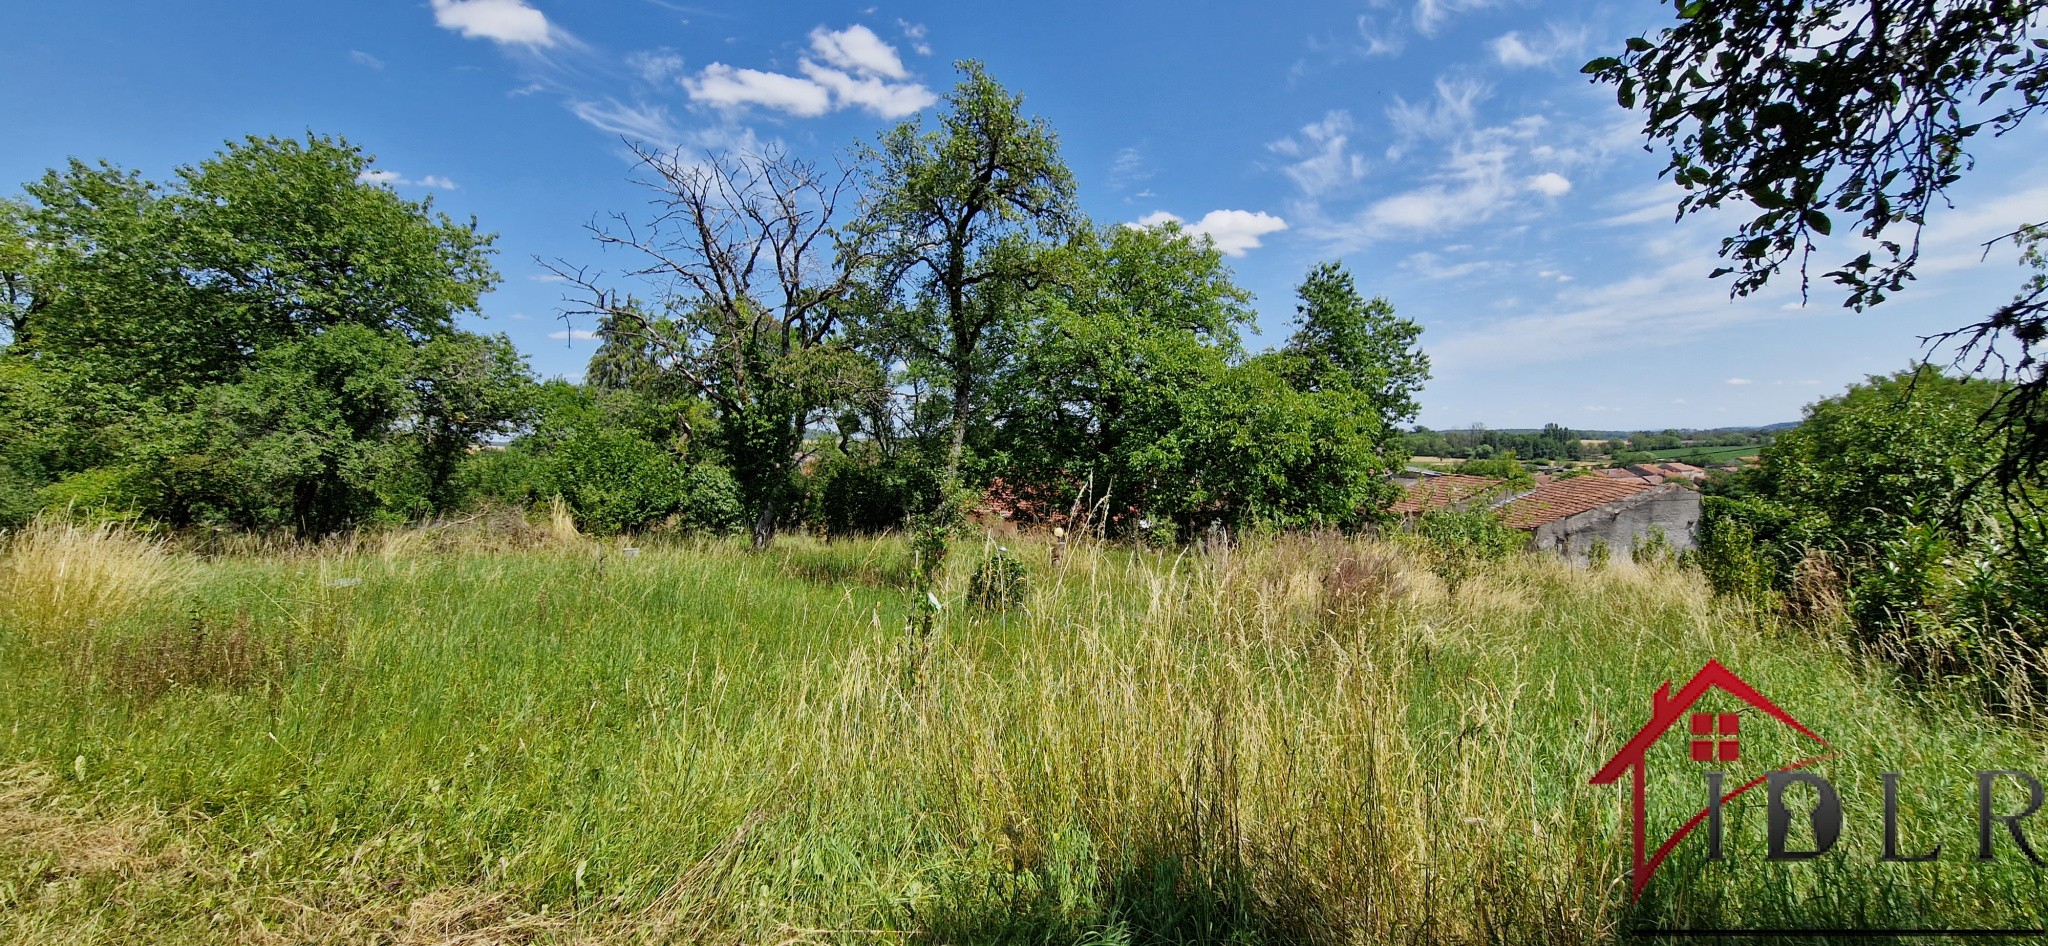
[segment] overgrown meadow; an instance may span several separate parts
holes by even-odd
[[[963,600],[977,549],[953,556],[937,632],[926,642],[905,632],[911,563],[902,540],[786,540],[764,554],[710,539],[639,548],[522,526],[421,529],[310,546],[182,548],[118,531],[43,522],[9,538],[0,569],[0,940],[22,943],[1092,942],[1601,942],[1639,927],[2038,926],[2048,878],[2001,835],[1996,863],[1976,863],[1976,770],[2048,771],[2038,732],[1896,682],[1828,640],[1710,596],[1697,575],[1665,564],[1578,570],[1535,556],[1492,565],[1448,594],[1411,548],[1379,541],[1289,534],[1207,552],[1008,540],[1032,581],[1021,607],[989,614]],[[1712,657],[1742,674],[1844,753],[1817,768],[1842,790],[1848,828],[1834,852],[1811,863],[1765,863],[1761,797],[1730,805],[1726,862],[1707,863],[1697,838],[1681,848],[1634,907],[1627,892],[1630,836],[1623,789],[1586,780],[1644,721],[1659,683],[1681,684]],[[1932,863],[1883,863],[1880,772],[1899,770],[1907,852],[1946,845]],[[1654,771],[1652,810],[1685,814],[1702,804],[1698,766]],[[2024,808],[2024,790],[2003,787],[2000,810]],[[1774,735],[1757,732],[1744,751],[1768,756]]]

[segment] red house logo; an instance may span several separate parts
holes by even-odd
[[[1717,803],[1701,809],[1646,857],[1646,756],[1651,747],[1669,735],[1689,741],[1687,758],[1697,763],[1727,763],[1741,759],[1741,713],[1691,713],[1692,708],[1711,690],[1719,689],[1826,750],[1830,745],[1715,660],[1710,660],[1674,697],[1668,679],[1653,696],[1651,718],[1589,781],[1596,785],[1615,784],[1625,776],[1632,777],[1633,854],[1632,899],[1639,899],[1649,880],[1678,843],[1726,803],[1767,782],[1768,774],[1752,779],[1720,797]],[[1836,754],[1830,751],[1783,766],[1778,772],[1799,770]]]

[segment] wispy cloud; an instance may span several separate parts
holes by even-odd
[[[1293,160],[1282,169],[1308,199],[1318,200],[1342,191],[1365,176],[1368,167],[1363,157],[1349,150],[1350,137],[1356,132],[1356,124],[1348,110],[1334,110],[1326,113],[1322,119],[1304,126],[1298,134],[1269,143],[1268,150]]]
[[[369,53],[358,50],[351,50],[349,55],[351,60],[359,65],[375,70],[382,70],[385,64],[381,59]]]
[[[813,29],[810,35],[813,51],[828,64],[847,70],[875,75],[882,78],[900,80],[909,77],[895,49],[883,41],[866,26],[857,24],[838,31],[830,31],[821,26]]]
[[[734,67],[723,63],[711,63],[696,76],[684,80],[684,85],[693,100],[718,107],[729,108],[759,106],[781,111],[800,117],[813,117],[825,114],[831,108],[831,94],[825,87],[808,79],[757,70]]]
[[[1588,38],[1588,31],[1583,27],[1566,27],[1551,23],[1542,35],[1526,35],[1519,31],[1511,31],[1490,41],[1488,45],[1498,63],[1509,68],[1533,68],[1545,66],[1562,57],[1581,55]]]
[[[1412,19],[1416,30],[1426,36],[1433,36],[1439,28],[1452,18],[1463,13],[1481,10],[1501,5],[1503,0],[1419,0],[1413,8]]]
[[[593,332],[584,330],[572,330],[550,332],[547,337],[552,340],[561,341],[586,341],[595,340],[599,337]]]
[[[591,126],[609,134],[666,148],[678,145],[684,136],[671,119],[666,107],[656,104],[626,104],[606,97],[603,101],[572,100],[567,104],[572,113]]]
[[[663,47],[653,50],[643,50],[630,53],[624,58],[625,65],[644,82],[651,86],[662,86],[681,73],[685,66],[685,59],[671,48]]]
[[[910,45],[913,52],[921,56],[929,56],[933,54],[932,48],[926,40],[928,29],[926,25],[921,23],[912,23],[903,19],[898,19],[897,24],[904,38]]]
[[[358,180],[365,183],[395,187],[400,186],[413,186],[449,190],[457,189],[458,185],[448,178],[431,174],[415,179],[408,178],[398,172],[382,169],[368,169],[358,175]]]

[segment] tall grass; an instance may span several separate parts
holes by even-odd
[[[37,848],[0,845],[0,938],[23,942],[358,941],[1474,942],[1611,941],[1633,925],[1990,926],[2040,923],[2042,874],[2014,859],[1974,864],[1974,770],[2047,770],[2039,738],[1947,706],[1904,698],[1883,676],[1812,636],[1711,598],[1689,573],[1619,564],[1595,574],[1538,558],[1514,559],[1463,581],[1455,599],[1401,548],[1327,536],[1272,537],[1211,555],[1072,545],[1054,565],[1047,545],[1009,540],[1033,576],[1026,606],[993,614],[961,606],[973,557],[961,555],[931,648],[905,635],[909,559],[899,541],[785,542],[764,555],[710,540],[648,547],[632,557],[569,533],[513,552],[362,542],[308,554],[193,558],[116,532],[40,529],[13,542],[0,614],[0,763],[21,765],[13,807],[151,827],[130,863],[69,865]],[[1730,665],[1846,752],[1821,770],[1844,792],[1850,824],[1836,854],[1804,865],[1763,863],[1760,812],[1731,809],[1726,863],[1682,847],[1637,907],[1627,897],[1628,829],[1621,794],[1585,781],[1642,723],[1659,682],[1688,677],[1711,657]],[[270,661],[260,678],[189,673],[152,688],[125,683],[105,642],[176,637],[197,620],[244,635]],[[1908,847],[1947,842],[1943,860],[1884,865],[1878,772],[1900,770]],[[1652,784],[1655,811],[1696,810],[1697,773],[1664,764]],[[77,590],[80,556],[127,564]],[[1745,734],[1746,754],[1797,748],[1774,733]]]

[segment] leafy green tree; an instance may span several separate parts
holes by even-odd
[[[1340,262],[1325,261],[1312,268],[1299,287],[1299,325],[1285,350],[1297,357],[1299,367],[1293,370],[1298,387],[1311,392],[1328,390],[1360,393],[1388,431],[1413,419],[1419,408],[1416,397],[1429,375],[1429,358],[1419,349],[1420,325],[1396,316],[1392,305],[1382,297],[1365,300]]]
[[[1189,479],[1186,424],[1194,401],[1241,355],[1237,331],[1250,320],[1249,293],[1236,286],[1219,250],[1169,224],[1151,229],[1115,226],[1081,234],[1065,251],[1067,278],[1029,297],[1029,318],[1019,332],[1018,357],[993,383],[998,406],[975,446],[986,471],[1013,484],[1049,487],[1048,493],[1068,493],[1088,482],[1121,505],[1168,514],[1160,495],[1181,490]]]
[[[1908,513],[1961,526],[1983,510],[1969,501],[1969,486],[1995,464],[2004,444],[1977,429],[1977,418],[2002,395],[2003,386],[1989,381],[1954,377],[1922,365],[1909,371],[1869,379],[1844,393],[1809,406],[1802,425],[1784,433],[1762,455],[1762,470],[1776,502],[1824,515],[1833,533],[1852,550],[1895,531],[1900,515]]]
[[[981,412],[985,384],[1014,354],[1024,294],[1055,279],[1059,257],[1049,250],[1076,229],[1075,182],[1058,153],[1057,137],[1045,120],[1024,118],[1021,101],[988,76],[979,62],[957,64],[964,77],[946,97],[937,128],[929,131],[916,118],[890,129],[868,153],[874,191],[862,223],[877,241],[880,260],[877,284],[884,299],[875,331],[887,349],[903,354],[912,371],[933,382],[946,395],[947,413],[941,482],[956,490],[970,422]]]
[[[1974,162],[1965,148],[1977,134],[2009,132],[2048,102],[2048,41],[2039,37],[2043,0],[1989,3],[1978,0],[1940,0],[1911,4],[1832,0],[1674,0],[1678,25],[1628,40],[1621,54],[1592,60],[1584,71],[1613,86],[1622,107],[1642,110],[1645,137],[1669,151],[1666,173],[1687,191],[1676,208],[1679,216],[1741,202],[1750,208],[1720,248],[1736,295],[1754,292],[1795,262],[1804,292],[1816,237],[1830,236],[1838,219],[1874,247],[1824,274],[1848,292],[1848,305],[1861,310],[1904,288],[1919,260],[1921,227]],[[1996,404],[1995,419],[2009,432],[1996,476],[2009,490],[2037,475],[2048,458],[2048,380],[2039,351],[2048,333],[2048,283],[2037,279],[1988,317],[1938,339],[1962,343],[1955,363],[1985,369],[1995,359],[2016,383]],[[2030,239],[2029,221],[2015,221],[2015,238]],[[2013,354],[1997,350],[2005,338],[2019,345]]]
[[[0,198],[0,334],[0,352],[27,339],[30,317],[36,304],[34,288],[35,277],[31,271],[38,257],[29,239],[26,218],[28,208],[20,202]]]
[[[452,500],[448,485],[456,460],[479,438],[517,423],[527,374],[509,342],[460,331],[455,323],[498,278],[487,263],[492,238],[367,180],[371,158],[338,138],[246,139],[160,185],[104,164],[73,163],[24,186],[30,202],[6,214],[0,244],[0,270],[15,274],[13,342],[4,355],[25,390],[58,393],[64,409],[14,469],[51,486],[46,501],[83,498],[178,523],[212,519],[320,533],[355,523],[425,511]]]
[[[1024,118],[1021,101],[988,76],[979,62],[957,63],[963,78],[945,98],[936,129],[927,130],[917,118],[893,127],[866,153],[873,192],[861,218],[877,249],[869,342],[885,362],[902,361],[912,385],[942,391],[945,422],[937,476],[938,494],[912,525],[917,570],[913,601],[917,632],[928,636],[936,619],[935,581],[967,502],[960,475],[970,424],[984,412],[988,381],[1013,357],[1027,293],[1057,278],[1058,254],[1051,250],[1079,226],[1073,177],[1059,155],[1056,135],[1044,120]]]
[[[179,168],[174,186],[163,188],[106,165],[91,167],[75,160],[62,175],[54,170],[24,188],[35,202],[27,215],[30,239],[42,254],[35,346],[54,356],[90,362],[103,378],[160,390],[231,381],[267,348],[342,324],[395,331],[418,341],[453,331],[456,316],[477,310],[478,300],[499,278],[487,263],[492,237],[431,211],[431,202],[412,202],[364,180],[372,159],[338,138],[249,139],[193,167]]]

